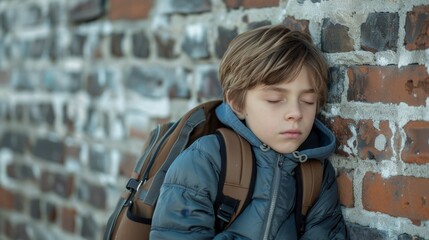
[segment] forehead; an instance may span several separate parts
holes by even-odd
[[[302,84],[309,84],[313,86],[317,86],[317,74],[316,70],[305,64],[300,67],[301,68],[295,69],[288,69],[288,71],[278,72],[275,74],[268,76],[264,79],[255,82],[256,84],[255,85],[261,84],[262,85],[275,85],[293,82],[296,81],[302,82]]]
[[[308,92],[315,92],[315,82],[312,76],[307,70],[306,68],[302,68],[302,70],[292,79],[288,78],[284,78],[283,81],[277,82],[279,83],[267,84],[261,84],[257,85],[257,88],[264,91],[287,92],[291,91]]]

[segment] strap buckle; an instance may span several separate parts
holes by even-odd
[[[232,218],[233,214],[235,213],[240,201],[236,199],[232,198],[228,196],[224,196],[223,195],[222,202],[219,207],[217,213],[217,217],[221,220],[226,223],[229,223]]]
[[[140,187],[142,183],[142,181],[132,178],[131,177],[128,181],[127,186],[126,184],[126,189],[130,191],[131,192],[137,192]]]
[[[133,198],[135,194],[139,189],[143,182],[143,181],[138,180],[133,178],[130,178],[127,183],[126,186],[126,188],[129,192],[129,194],[127,198],[124,203],[124,207],[128,206],[132,203],[131,199]]]
[[[219,208],[217,213],[217,217],[223,221],[227,223],[229,223],[231,219],[234,212],[235,212],[235,208],[224,203],[222,203]]]

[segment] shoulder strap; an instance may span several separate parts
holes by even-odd
[[[221,231],[227,227],[241,212],[249,202],[253,193],[255,175],[254,171],[256,170],[252,152],[250,144],[244,139],[232,130],[225,128],[220,128],[217,135],[221,146],[221,155],[222,160],[218,186],[218,192],[216,201],[214,205],[215,209],[217,212],[216,227],[216,231]]]
[[[140,217],[144,218],[150,222],[159,194],[160,187],[163,183],[166,172],[170,165],[180,153],[197,139],[202,136],[212,134],[223,125],[217,118],[215,112],[216,107],[223,102],[221,100],[212,100],[200,104],[187,112],[178,120],[174,122],[162,125],[153,131],[143,149],[143,154],[136,164],[134,169],[123,193],[118,201],[115,209],[111,215],[106,226],[105,239],[116,238],[124,233],[129,234],[129,228],[124,226],[131,226],[124,216],[129,212]],[[122,234],[117,235],[118,231]]]
[[[144,179],[152,178],[152,183],[144,198],[144,203],[154,207],[159,195],[160,189],[165,177],[167,171],[171,164],[182,151],[196,139],[202,136],[213,133],[218,128],[220,123],[216,122],[212,115],[216,107],[220,102],[220,100],[213,100],[215,101],[206,102],[195,107],[189,111],[178,121],[172,126],[172,130],[160,144],[155,150],[155,159],[149,160],[149,171],[145,171]]]
[[[319,195],[323,179],[323,164],[320,160],[314,159],[308,159],[305,163],[300,163],[296,169],[296,189],[297,193],[296,202],[295,213],[296,227],[298,236],[300,236],[304,233],[305,223],[305,219],[308,211],[312,206]]]

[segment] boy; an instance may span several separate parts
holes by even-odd
[[[348,239],[339,203],[334,169],[327,159],[335,150],[335,137],[315,116],[325,101],[327,92],[327,66],[322,55],[313,44],[309,35],[290,30],[280,25],[257,28],[237,36],[231,43],[220,64],[220,79],[224,92],[224,103],[217,107],[216,114],[220,121],[246,139],[252,147],[256,163],[256,178],[254,192],[251,200],[244,210],[227,229],[219,233],[215,231],[215,211],[213,207],[217,193],[221,160],[218,139],[213,135],[205,136],[196,141],[178,157],[167,172],[153,217],[150,239],[299,239],[295,227],[294,211],[295,199],[295,184],[294,171],[298,163],[309,158],[319,159],[324,165],[324,177],[319,197],[308,213],[305,225],[305,232],[300,239]]]

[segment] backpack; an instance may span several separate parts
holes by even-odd
[[[218,186],[218,192],[214,206],[217,214],[215,228],[218,233],[228,227],[245,207],[252,197],[255,177],[255,163],[250,145],[247,141],[230,129],[224,126],[217,118],[215,114],[215,109],[221,102],[220,99],[203,103],[190,110],[177,121],[160,125],[152,131],[143,149],[143,154],[137,162],[124,191],[119,199],[115,208],[108,220],[104,234],[104,240],[117,239],[149,239],[150,230],[152,217],[163,180],[170,165],[179,154],[201,136],[215,134],[219,140],[221,152],[221,169]],[[295,216],[298,236],[304,231],[305,215],[319,194],[323,175],[323,166],[320,161],[309,159],[297,167],[297,198]]]

